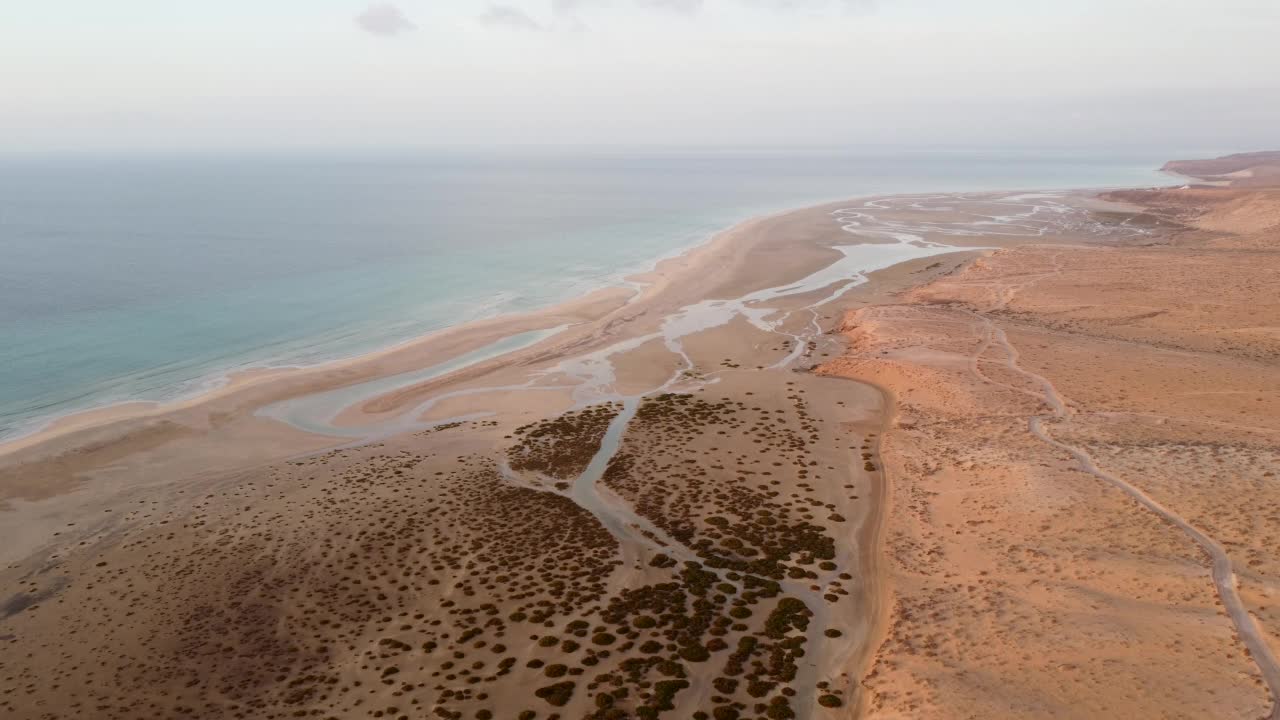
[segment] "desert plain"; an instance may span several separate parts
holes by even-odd
[[[1280,193],[1280,156],[1266,153],[1170,165],[1184,186],[1143,190],[979,193],[864,198],[754,219],[620,287],[542,311],[463,326],[371,356],[310,370],[257,372],[183,405],[125,405],[70,419],[0,449],[0,714],[16,718],[855,718],[1276,718],[1280,677]],[[491,350],[516,334],[530,341],[503,352]]]

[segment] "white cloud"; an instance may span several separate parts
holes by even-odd
[[[492,4],[478,18],[482,24],[492,27],[498,27],[522,30],[540,31],[545,29],[543,25],[519,8],[505,5]]]
[[[390,37],[398,34],[416,29],[416,25],[408,19],[398,7],[385,3],[371,5],[354,19],[356,24],[365,31],[378,36]]]
[[[833,9],[839,10],[849,14],[860,15],[875,14],[879,9],[879,0],[743,0],[747,5],[783,11],[817,11]]]
[[[573,14],[581,8],[593,3],[589,0],[553,0],[552,7],[557,14]]]
[[[686,14],[693,14],[699,11],[703,6],[703,0],[637,0],[638,4],[643,7],[664,10]]]

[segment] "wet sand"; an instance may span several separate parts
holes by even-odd
[[[800,210],[750,221],[639,278],[640,292],[608,291],[547,311],[463,327],[369,357],[322,368],[245,378],[209,397],[172,408],[124,408],[10,446],[0,458],[0,497],[6,530],[0,634],[7,643],[0,708],[13,717],[631,717],[798,718],[947,715],[906,686],[938,686],[898,638],[944,620],[911,609],[931,582],[954,585],[933,554],[950,552],[928,519],[918,538],[911,521],[932,496],[915,487],[903,427],[920,423],[922,371],[871,372],[896,357],[864,337],[864,315],[910,311],[967,312],[927,293],[1005,257],[1060,246],[1115,253],[1157,238],[1159,222],[1133,207],[1074,194],[1009,193],[869,199]],[[1232,646],[1208,605],[1185,641],[1230,654]],[[1230,710],[1250,708],[1245,664],[1215,669],[1231,675]],[[1193,606],[1213,592],[1184,567],[1177,588]],[[970,357],[932,348],[919,356],[961,373]],[[513,352],[492,354],[504,339],[542,331]],[[1191,564],[1197,556],[1168,538],[1169,551]],[[1191,670],[1167,660],[1170,684]],[[1105,496],[1098,506],[1124,508],[1123,499]],[[981,332],[958,325],[958,343]],[[988,616],[999,630],[1005,618],[998,606]],[[932,337],[914,324],[901,337]],[[954,382],[938,393],[973,392]],[[982,630],[971,618],[957,636]]]

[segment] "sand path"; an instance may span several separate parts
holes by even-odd
[[[581,381],[575,393],[579,406],[610,402],[621,403],[622,409],[609,425],[599,449],[586,468],[572,483],[566,495],[581,507],[594,515],[620,543],[624,560],[631,565],[660,552],[680,562],[699,562],[698,554],[637,513],[625,500],[598,486],[608,466],[619,450],[629,425],[644,398],[678,388],[687,391],[715,380],[689,381],[684,374],[695,366],[683,346],[684,338],[744,316],[752,325],[791,341],[793,350],[768,370],[787,370],[801,357],[807,344],[822,334],[817,310],[836,300],[850,288],[866,280],[865,260],[844,248],[846,259],[797,282],[762,290],[730,301],[706,301],[684,308],[668,317],[659,332],[626,341],[563,364],[558,369]],[[941,222],[905,222],[878,217],[875,212],[890,210],[900,202],[918,205],[923,198],[870,200],[855,208],[839,208],[832,215],[846,232],[864,237],[892,241],[912,255],[926,256],[970,249],[930,242],[926,235],[957,236],[988,234],[1024,237],[1043,235],[1071,209],[1055,201],[1052,195],[1010,197],[997,202],[1020,210],[1006,215],[964,213],[964,219]],[[856,662],[868,660],[875,631],[884,625],[888,598],[877,568],[888,490],[888,482],[882,476],[877,499],[878,511],[869,516],[861,538],[859,563],[869,605],[861,618],[859,636],[851,638],[844,651],[822,664],[811,660],[800,664],[795,684],[797,717],[806,720],[815,714],[817,680],[848,660],[856,645],[863,654]],[[637,395],[622,395],[612,391],[617,370],[610,358],[656,338],[681,359],[681,365],[665,382]],[[819,647],[824,631],[833,625],[827,601],[806,581],[782,580],[784,593],[803,601],[812,614],[806,633],[809,647]],[[786,312],[768,309],[771,300],[821,291],[814,303]],[[789,316],[807,311],[812,317],[798,332],[783,329]],[[892,400],[884,389],[877,388],[885,400],[882,424],[887,427]],[[695,678],[689,696],[703,697],[711,690]],[[1002,305],[1012,298],[1021,285],[1002,293]],[[866,699],[859,695],[853,699],[855,709]],[[1024,286],[1042,276],[1026,278]]]
[[[970,359],[970,368],[985,382],[1028,395],[1044,402],[1052,409],[1051,413],[1032,416],[1028,420],[1028,431],[1040,440],[1071,455],[1082,470],[1123,492],[1147,509],[1177,528],[1198,545],[1210,557],[1213,581],[1218,595],[1237,633],[1260,672],[1272,698],[1272,709],[1268,720],[1280,720],[1280,664],[1239,596],[1237,579],[1232,562],[1224,547],[1217,541],[1131,483],[1101,469],[1086,450],[1055,439],[1045,426],[1046,421],[1069,421],[1072,413],[1061,393],[1048,378],[1022,367],[1019,362],[1019,353],[1006,334],[992,319],[978,312],[969,311],[982,325],[983,340]],[[1041,392],[1036,393],[994,380],[981,372],[982,356],[994,345],[1003,351],[1002,366],[1039,387]],[[1018,291],[1040,278],[1056,276],[1063,272],[1057,255],[1052,258],[1056,270],[1029,278],[1024,282],[995,289],[997,299],[992,310],[1004,309]]]

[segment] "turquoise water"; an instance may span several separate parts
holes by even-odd
[[[533,345],[566,329],[566,325],[553,328],[514,334],[432,366],[278,402],[260,409],[258,414],[277,419],[309,432],[338,436],[365,437],[372,433],[366,426],[347,430],[333,422],[344,409],[394,390],[427,381],[466,367]],[[413,427],[418,421],[416,417],[395,419],[396,423],[407,428]]]
[[[272,365],[305,365],[364,352],[469,320],[544,306],[605,285],[706,239],[712,232],[760,212],[873,193],[1167,184],[1153,169],[1177,153],[836,152],[652,152],[390,155],[98,157],[32,156],[0,158],[0,438],[15,436],[67,412],[129,400],[169,400],[211,387],[233,370]]]

